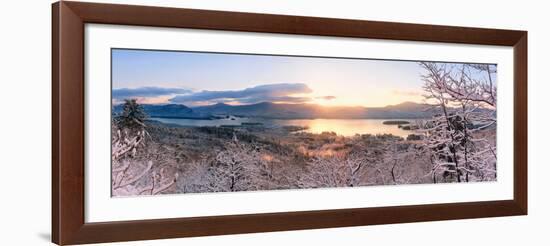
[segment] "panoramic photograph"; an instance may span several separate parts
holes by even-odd
[[[112,197],[145,196],[171,194],[357,187],[369,186],[487,182],[497,181],[496,131],[497,127],[497,64],[491,64],[320,57],[126,49],[112,49],[111,71],[112,77],[111,106],[111,193]]]

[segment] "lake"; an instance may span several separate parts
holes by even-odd
[[[412,123],[415,120],[399,119],[292,119],[288,120],[284,119],[243,118],[224,119],[204,120],[184,119],[162,118],[150,118],[163,123],[174,124],[185,126],[210,126],[233,125],[241,125],[241,123],[262,123],[265,127],[296,126],[309,127],[305,132],[318,133],[333,131],[339,135],[350,136],[357,134],[382,134],[386,133],[406,138],[410,134],[414,133],[414,131],[404,130],[395,125],[386,125],[382,122],[389,120],[404,120]]]

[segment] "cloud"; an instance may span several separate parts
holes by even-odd
[[[187,94],[192,92],[191,90],[180,88],[176,88],[154,87],[140,87],[136,88],[120,88],[112,90],[112,95],[113,99],[118,99],[118,100],[130,98],[148,98],[166,96],[176,95],[183,94]]]
[[[240,90],[214,91],[207,91],[207,90],[185,95],[178,95],[171,99],[170,102],[175,103],[190,103],[194,104],[198,103],[203,104],[207,103],[230,102],[241,104],[249,104],[263,102],[276,102],[299,103],[310,101],[311,97],[292,96],[296,94],[305,94],[313,92],[308,86],[302,83],[280,83],[278,84],[273,84],[261,85]]]
[[[316,97],[316,99],[329,100],[333,100],[337,98],[334,96],[318,96],[320,97]]]
[[[282,96],[280,97],[271,97],[257,98],[243,99],[239,99],[238,102],[243,103],[251,103],[266,102],[270,102],[291,103],[303,103],[308,102],[312,100],[310,97],[306,97],[288,96]]]

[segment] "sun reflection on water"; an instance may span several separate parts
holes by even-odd
[[[382,123],[387,120],[365,119],[310,119],[306,120],[285,120],[284,125],[294,125],[308,127],[307,132],[315,133],[330,132],[334,132],[339,135],[348,136],[352,136],[356,134],[390,134],[402,137],[407,137],[408,135],[413,133],[412,131],[404,130],[395,125],[386,125]]]

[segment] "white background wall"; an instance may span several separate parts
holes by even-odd
[[[544,1],[456,1],[428,0],[404,1],[326,1],[286,0],[268,1],[264,0],[218,1],[191,0],[187,1],[156,1],[148,0],[116,1],[94,0],[98,2],[107,2],[253,12],[405,22],[529,30],[529,216],[359,227],[195,238],[121,243],[115,245],[245,245],[324,244],[417,245],[445,245],[482,244],[499,245],[505,244],[548,245],[549,214],[550,162],[546,157],[548,133],[549,111],[547,102],[549,86],[547,57],[550,53],[550,31],[546,23],[550,21],[548,9]],[[0,245],[47,245],[50,240],[50,159],[51,155],[50,108],[51,47],[50,36],[50,1],[37,0],[3,2],[0,17],[0,112],[2,116],[0,122]]]

